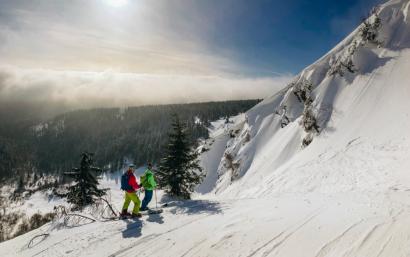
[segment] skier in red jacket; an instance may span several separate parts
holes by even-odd
[[[134,207],[131,216],[133,218],[138,218],[142,216],[139,212],[141,202],[136,192],[140,187],[140,186],[137,182],[136,178],[133,173],[134,169],[134,165],[130,164],[128,169],[126,173],[124,174],[127,178],[128,182],[128,186],[126,189],[125,195],[125,199],[122,210],[121,215],[122,217],[127,216],[129,215],[128,210],[129,205],[131,201],[134,203]]]

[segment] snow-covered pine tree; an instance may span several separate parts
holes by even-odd
[[[180,121],[179,117],[175,113],[173,116],[172,130],[169,135],[169,139],[166,151],[166,157],[161,160],[160,167],[157,176],[161,186],[169,193],[174,196],[190,199],[190,196],[194,189],[201,181],[203,177],[202,173],[202,169],[199,165],[198,157],[198,153],[194,152],[189,144],[185,127]]]
[[[100,197],[104,195],[106,190],[98,188],[98,175],[103,171],[99,168],[93,166],[93,161],[91,153],[83,152],[81,159],[80,168],[73,168],[71,172],[67,172],[64,174],[74,178],[75,182],[73,185],[68,188],[69,192],[68,191],[67,198],[68,202],[73,203],[77,208],[81,208],[85,206],[94,202],[94,197]]]

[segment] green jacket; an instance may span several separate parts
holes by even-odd
[[[141,183],[145,190],[154,190],[157,185],[156,181],[155,180],[154,176],[151,170],[147,169],[141,177]]]

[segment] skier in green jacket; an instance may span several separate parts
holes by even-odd
[[[152,198],[153,194],[153,190],[156,188],[157,184],[155,180],[154,175],[152,171],[152,164],[148,162],[147,168],[143,175],[141,176],[140,181],[141,184],[144,189],[145,193],[145,194],[140,210],[143,211],[148,210],[148,205]]]

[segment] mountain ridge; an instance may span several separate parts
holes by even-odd
[[[406,120],[408,113],[405,109],[407,97],[410,97],[406,81],[410,80],[405,71],[408,67],[410,40],[409,1],[398,0],[388,2],[373,9],[367,19],[345,39],[317,61],[306,68],[288,85],[281,91],[266,99],[246,113],[246,117],[241,121],[245,124],[241,129],[240,135],[251,134],[250,141],[245,143],[243,135],[228,141],[226,150],[217,171],[219,180],[216,184],[214,192],[218,194],[225,190],[237,195],[248,195],[239,189],[257,183],[251,178],[255,176],[262,180],[274,176],[268,172],[278,175],[288,170],[285,166],[298,155],[305,156],[310,152],[312,160],[321,154],[324,149],[332,146],[324,142],[326,138],[346,138],[346,144],[356,138],[363,138],[364,131],[357,133],[361,130],[369,131],[369,135],[374,135],[371,127],[357,127],[355,132],[350,126],[366,124],[366,120],[373,116],[373,125],[384,124],[383,136],[389,139],[389,130],[394,129],[392,121],[384,121],[385,116],[389,119],[385,112],[368,114],[373,110],[389,104],[379,103],[384,98],[379,95],[386,93],[385,102],[393,102],[397,99],[402,100],[391,111],[390,117],[405,112],[404,117],[398,117],[406,127],[410,126]],[[386,94],[388,86],[403,93],[400,97],[394,93]],[[228,162],[236,162],[236,168],[232,169]],[[403,126],[400,134],[407,134]],[[363,117],[361,109],[368,115]],[[230,156],[231,161],[226,159],[225,156]],[[241,174],[235,177],[230,174]],[[246,182],[249,177],[252,182]],[[266,159],[265,163],[259,159]],[[230,188],[232,184],[235,189]]]

